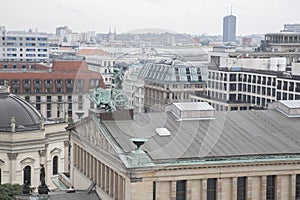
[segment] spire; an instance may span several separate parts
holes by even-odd
[[[114,35],[116,35],[116,28],[114,28]]]
[[[231,16],[232,14],[232,5],[231,7]]]
[[[111,27],[109,25],[109,34],[111,34]]]

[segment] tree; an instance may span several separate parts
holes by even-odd
[[[22,190],[23,186],[18,184],[4,184],[0,185],[0,200],[13,200],[15,195],[20,195],[22,194]]]

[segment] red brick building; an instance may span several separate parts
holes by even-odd
[[[6,80],[10,86],[11,92],[20,96],[34,105],[42,113],[45,118],[52,119],[60,118],[65,119],[71,117],[76,119],[76,115],[74,111],[86,111],[90,106],[90,102],[85,96],[89,93],[89,89],[95,88],[98,86],[105,87],[103,80],[100,74],[95,72],[89,71],[85,61],[54,61],[51,66],[37,63],[7,62],[0,62],[0,84],[4,84]]]

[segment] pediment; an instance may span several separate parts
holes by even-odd
[[[110,134],[105,127],[101,127],[101,124],[99,124],[98,120],[91,117],[83,123],[77,124],[76,129],[76,131],[79,137],[84,138],[84,142],[85,141],[89,143],[88,145],[93,145],[93,147],[103,150],[108,153],[116,157],[119,157],[117,152],[116,149],[118,145],[115,143],[113,141],[110,137]]]
[[[50,153],[51,155],[56,154],[60,154],[62,150],[58,148],[55,148],[51,150]]]
[[[27,157],[19,162],[23,165],[33,164],[36,160],[32,158],[28,157]]]

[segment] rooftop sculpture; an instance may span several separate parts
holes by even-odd
[[[128,100],[126,96],[121,92],[122,88],[123,76],[120,69],[114,69],[113,77],[114,79],[115,87],[112,89],[104,89],[100,87],[97,88],[90,92],[90,93],[87,97],[90,101],[94,102],[99,110],[103,110],[106,112],[112,112],[118,109],[124,108]]]

